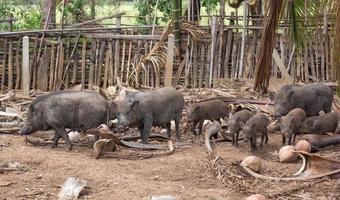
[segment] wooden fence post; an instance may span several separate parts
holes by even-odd
[[[217,18],[218,17],[214,16],[212,18],[211,32],[212,38],[211,49],[210,54],[211,52],[210,61],[209,79],[208,87],[210,87],[212,86],[213,72],[215,56],[216,42],[217,22]]]
[[[29,60],[29,38],[28,36],[24,36],[23,39],[23,53],[22,70],[22,85],[23,95],[28,96],[29,96],[30,84],[30,77]]]
[[[173,34],[169,34],[168,39],[168,45],[167,56],[167,60],[165,72],[165,83],[164,81],[165,87],[169,87],[173,86],[172,82],[173,70],[173,66],[174,52],[174,48],[175,42],[174,44],[175,36]]]

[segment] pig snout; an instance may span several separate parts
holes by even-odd
[[[26,126],[22,127],[19,131],[19,134],[22,135],[27,135],[31,133],[30,129]]]

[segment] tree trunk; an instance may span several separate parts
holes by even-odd
[[[91,0],[90,5],[91,3],[91,19],[95,19],[95,0]]]
[[[179,48],[180,42],[180,32],[179,27],[180,13],[179,11],[180,5],[179,5],[181,1],[179,0],[172,0],[173,2],[172,20],[173,29],[172,31],[175,37],[175,44],[177,48]]]
[[[50,16],[47,28],[50,29],[51,29],[55,28],[56,18],[56,0],[43,0],[42,3],[42,14],[41,27],[43,28],[45,24],[46,19],[48,18],[49,11],[51,8],[50,15]]]
[[[338,52],[340,52],[340,3],[337,3],[336,16],[335,27],[334,40],[333,59],[333,63],[335,67],[336,73],[336,78],[338,86],[337,89],[337,95],[340,96],[340,57]]]
[[[191,0],[193,1],[192,4],[193,8],[192,9],[193,13],[192,11],[192,18],[191,16],[192,21],[196,22],[197,24],[199,20],[200,11],[201,7],[200,0]]]
[[[269,8],[265,16],[264,27],[258,53],[257,60],[255,67],[255,75],[254,90],[261,92],[265,92],[269,86],[269,82],[272,62],[272,55],[274,46],[275,34],[275,30],[279,21],[280,15],[283,5],[284,0],[277,0],[273,1],[268,1],[269,5]]]

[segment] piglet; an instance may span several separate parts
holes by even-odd
[[[260,133],[261,137],[260,148],[263,148],[263,142],[264,140],[267,145],[269,138],[268,140],[267,127],[268,126],[270,121],[269,120],[263,113],[258,113],[253,116],[249,119],[247,121],[243,126],[241,121],[242,130],[247,140],[248,139],[250,143],[251,152],[253,152],[257,150],[256,143],[257,138]]]
[[[253,116],[254,116],[255,113],[252,112],[247,110],[242,110],[238,112],[237,112],[232,115],[231,116],[228,121],[228,131],[232,136],[232,145],[234,145],[237,147],[238,147],[238,143],[239,133],[242,127],[241,128],[241,124],[245,124],[247,120]]]
[[[199,122],[199,134],[202,134],[202,129],[204,120],[216,120],[220,121],[220,117],[221,118],[227,117],[229,113],[227,107],[227,105],[221,100],[210,100],[206,101],[195,103],[188,107],[187,112],[188,110],[188,120],[194,123],[193,124],[192,130],[195,135],[196,133],[195,128]]]
[[[286,115],[280,119],[280,127],[282,135],[282,145],[283,147],[286,143],[286,137],[289,137],[288,141],[288,145],[290,145],[295,142],[296,134],[296,133],[300,127],[303,121],[306,117],[306,113],[303,109],[299,108],[295,108],[292,110]]]

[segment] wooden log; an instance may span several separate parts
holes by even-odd
[[[108,75],[110,66],[110,50],[107,50],[105,56],[105,64],[104,75],[104,79],[103,88],[107,88],[108,79]],[[110,43],[109,44],[110,46]]]
[[[278,53],[276,49],[274,47],[273,52],[273,58],[274,60],[281,72],[282,76],[287,82],[292,83],[293,81],[289,75],[289,74],[285,67],[282,59],[280,58]]]
[[[55,62],[56,64],[55,59],[55,44],[52,44],[51,46],[51,50],[50,65],[50,74],[49,85],[49,89],[51,92],[54,88],[54,84],[55,76],[54,77],[55,71]]]
[[[86,48],[87,42],[86,38],[83,39],[82,48],[82,54],[81,69],[81,81],[82,89],[86,88],[85,87],[85,77],[86,79],[85,75],[86,71],[85,73],[86,61]]]
[[[173,34],[169,34],[168,39],[167,59],[165,73],[165,78],[164,83],[166,87],[170,87],[173,86],[172,81],[173,73],[173,69],[174,51],[175,46],[174,42],[174,38],[175,39]]]
[[[22,69],[22,91],[24,96],[29,96],[30,86],[30,68],[29,63],[30,65],[29,52],[29,37],[25,36],[24,38],[23,36],[23,52]]]
[[[98,68],[97,83],[96,81],[97,86],[99,86],[100,88],[102,81],[102,71],[105,53],[106,46],[106,42],[104,39],[101,43],[99,55]]]
[[[16,58],[15,62],[16,70],[16,80],[15,89],[18,90],[19,90],[20,86],[21,69],[20,62],[20,54],[21,40],[19,40],[17,44],[16,51]]]
[[[91,47],[90,62],[89,75],[88,88],[91,88],[93,86],[94,82],[94,75],[96,55],[96,41],[95,39],[91,39]]]
[[[13,40],[11,39],[9,40],[8,57],[8,89],[11,90],[13,89],[13,84],[14,86],[13,81]]]
[[[5,38],[4,41],[4,46],[3,50],[4,48],[3,59],[3,63],[1,77],[1,90],[4,90],[5,88],[5,83],[6,71],[7,52],[7,38]]]

